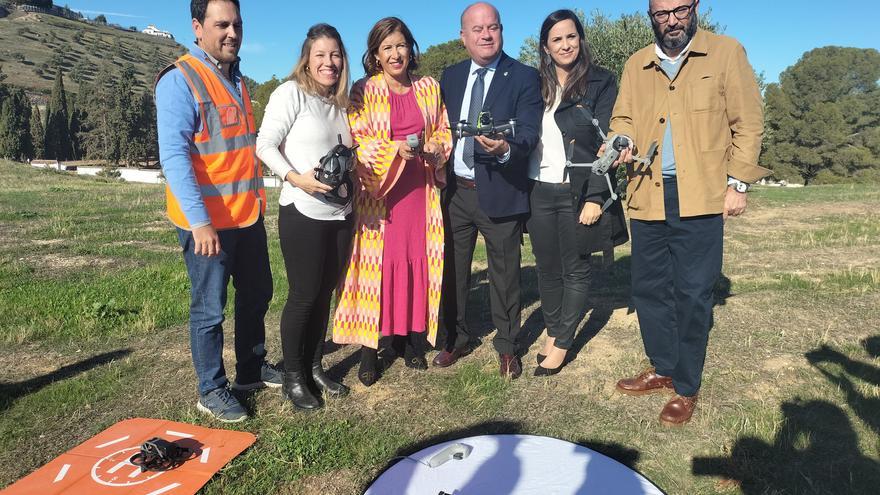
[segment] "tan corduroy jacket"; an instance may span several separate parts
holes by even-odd
[[[661,147],[650,167],[637,165],[628,167],[627,209],[631,218],[642,220],[665,220],[661,156],[666,120],[670,120],[672,126],[681,217],[723,213],[728,175],[750,184],[771,173],[757,164],[763,133],[762,100],[753,70],[748,61],[743,47],[732,38],[701,30],[696,33],[677,77],[671,82],[662,69],[653,44],[635,53],[626,63],[619,92],[610,125],[612,132],[633,137],[638,151],[645,152],[654,140]]]

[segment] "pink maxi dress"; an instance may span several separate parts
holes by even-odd
[[[428,266],[426,246],[426,174],[424,161],[418,157],[406,162],[398,180],[386,196],[387,215],[385,225],[382,273],[381,314],[380,330],[382,336],[407,335],[411,332],[425,332],[427,325]],[[424,129],[424,120],[416,100],[414,90],[402,95],[390,91],[391,122],[392,140],[406,141],[406,135],[417,134],[421,139]]]

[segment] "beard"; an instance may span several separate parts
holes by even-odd
[[[673,37],[668,35],[672,33],[678,33],[682,31],[681,27],[677,27],[675,31],[670,31],[668,27],[661,31],[661,27],[656,23],[652,21],[652,26],[656,42],[665,50],[673,51],[678,51],[686,47],[693,38],[697,30],[698,24],[698,17],[694,12],[689,19],[689,24],[683,29],[683,35]]]

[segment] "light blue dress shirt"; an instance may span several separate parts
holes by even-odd
[[[479,65],[472,60],[470,66],[470,70],[466,85],[462,106],[459,117],[456,121],[467,120],[469,115],[469,110],[471,95],[473,84],[477,77],[477,70],[481,68],[488,69],[484,77],[484,92],[483,99],[484,103],[496,70],[501,57],[500,53],[493,61],[484,67]],[[474,171],[467,166],[463,158],[463,145],[457,145],[454,154],[454,166],[453,171],[457,176],[472,180],[474,179]],[[499,163],[506,163],[510,157],[510,150],[508,149],[507,153],[503,156],[498,158]]]

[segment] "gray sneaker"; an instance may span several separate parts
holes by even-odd
[[[235,390],[248,391],[259,389],[266,387],[275,388],[281,387],[282,383],[282,373],[277,367],[264,361],[261,367],[261,373],[260,380],[252,383],[247,383],[243,384],[238,382],[238,376],[230,387]]]
[[[248,418],[248,414],[246,410],[234,395],[233,396],[227,388],[218,388],[207,393],[201,396],[197,404],[197,409],[224,423],[234,423],[242,421]]]

